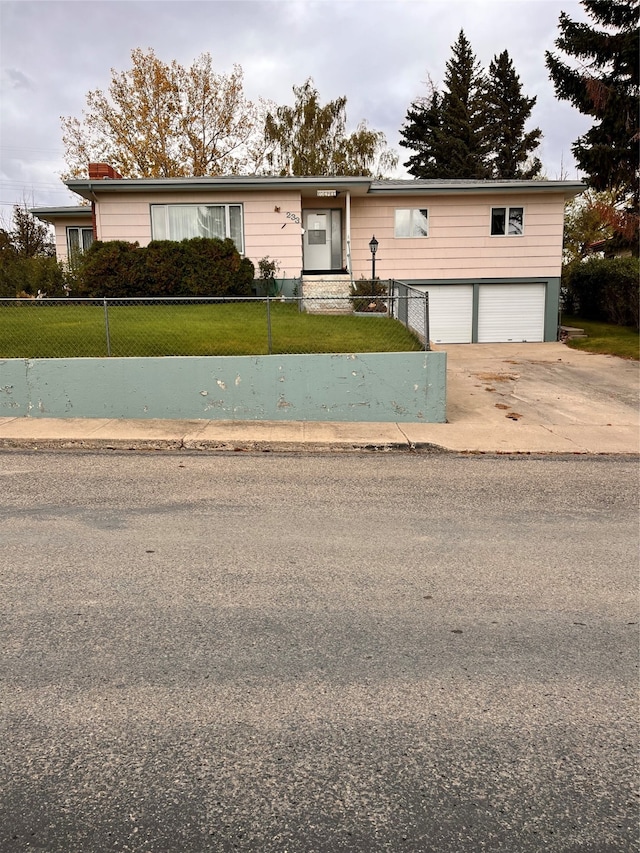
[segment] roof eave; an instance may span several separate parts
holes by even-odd
[[[47,222],[53,222],[60,219],[68,218],[91,218],[92,214],[92,210],[90,206],[69,206],[50,208],[35,208],[29,209],[29,212],[37,218]]]
[[[397,195],[448,195],[461,194],[465,195],[474,194],[520,194],[527,192],[562,193],[565,198],[573,198],[586,189],[586,184],[578,181],[506,181],[466,182],[461,180],[456,182],[422,181],[399,183],[390,181],[387,185],[382,181],[372,183],[369,193],[374,194]]]
[[[97,193],[114,192],[146,192],[155,193],[173,191],[206,192],[234,191],[245,192],[255,192],[278,189],[290,189],[311,192],[317,189],[335,189],[339,191],[366,193],[369,189],[373,179],[369,177],[269,177],[257,179],[250,176],[236,176],[223,178],[178,178],[102,180],[74,179],[67,181],[66,185],[70,190],[87,199],[94,199]]]

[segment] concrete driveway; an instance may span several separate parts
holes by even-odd
[[[514,435],[509,426],[517,424],[520,432],[527,427],[541,428],[556,439],[574,440],[575,436],[590,435],[591,451],[598,452],[598,439],[609,452],[614,451],[618,436],[622,449],[637,448],[639,427],[640,378],[639,363],[614,357],[580,352],[556,342],[546,343],[448,345],[439,347],[447,352],[447,419],[450,426],[473,427],[479,437]]]

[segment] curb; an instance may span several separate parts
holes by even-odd
[[[556,457],[560,458],[595,457],[638,458],[638,453],[633,451],[543,450],[510,450],[454,449],[427,442],[352,443],[348,442],[320,443],[316,442],[216,441],[200,441],[177,439],[113,439],[30,439],[0,438],[0,451],[77,451],[122,453],[127,452],[198,453],[225,454],[241,453],[254,454],[362,454],[373,455],[397,453],[402,454],[428,455],[531,457]]]
[[[412,445],[406,442],[371,444],[359,444],[346,442],[326,443],[304,442],[285,442],[242,441],[236,442],[182,440],[178,439],[149,440],[139,439],[130,440],[122,439],[113,440],[103,439],[0,439],[0,450],[56,450],[123,451],[201,452],[224,453],[244,452],[253,453],[344,453],[365,452],[369,453],[412,452],[424,452],[447,453],[453,452],[437,445],[428,444]]]

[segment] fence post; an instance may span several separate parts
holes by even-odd
[[[430,340],[429,317],[429,296],[428,291],[425,291],[424,298],[424,309],[425,331],[425,343],[424,347],[425,351],[430,351]]]
[[[267,325],[268,351],[268,354],[272,354],[272,338],[271,319],[270,302],[270,298],[267,294],[266,301]]]
[[[107,298],[106,295],[103,299],[104,312],[105,324],[106,342],[107,348],[107,356],[111,358],[111,352],[110,331],[109,326],[108,307]]]

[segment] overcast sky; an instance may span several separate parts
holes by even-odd
[[[42,206],[73,204],[75,199],[60,182],[59,174],[65,169],[59,116],[81,116],[87,90],[108,88],[111,68],[121,71],[129,68],[132,48],[152,48],[160,59],[190,65],[201,53],[210,51],[216,71],[228,73],[236,62],[245,70],[245,94],[250,98],[262,96],[281,104],[293,102],[292,87],[312,76],[323,102],[346,94],[349,130],[365,118],[371,127],[385,132],[388,142],[406,161],[409,151],[398,147],[400,129],[411,101],[426,92],[425,81],[429,75],[440,84],[452,45],[462,27],[479,61],[486,67],[495,55],[507,49],[521,78],[525,94],[537,97],[531,125],[540,127],[545,138],[539,151],[548,178],[577,177],[570,145],[591,123],[565,102],[557,102],[544,63],[544,50],[553,49],[561,9],[575,20],[589,20],[577,0],[303,0],[228,0],[141,2],[66,0],[0,1],[1,114],[0,137],[0,210],[6,219],[14,203]],[[397,177],[407,176],[400,166]]]

